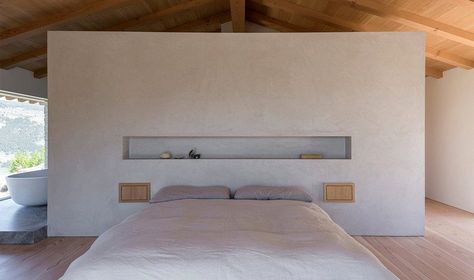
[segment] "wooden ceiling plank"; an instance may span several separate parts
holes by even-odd
[[[150,5],[147,1],[148,0],[139,0],[143,7],[145,7],[145,9],[149,12],[147,13],[152,13],[153,11],[152,7]]]
[[[246,31],[245,26],[245,22],[246,18],[245,11],[246,7],[245,6],[245,0],[230,0],[230,4],[232,23],[233,32],[244,32]]]
[[[281,21],[276,19],[260,13],[252,10],[247,10],[247,19],[251,22],[282,32],[313,32],[316,31],[310,28],[306,28],[288,23],[288,22]]]
[[[284,0],[252,0],[252,2],[268,7],[278,9],[284,10],[284,11],[297,14],[323,22],[331,26],[348,31],[370,31],[363,25],[355,23],[345,20],[333,17],[319,11],[311,9],[307,7]]]
[[[354,31],[379,31],[371,28],[367,25],[356,24],[348,21],[332,17],[328,15],[311,9],[307,7],[302,6],[283,0],[251,0],[254,2],[268,7],[280,9],[302,15],[307,17],[312,18],[336,25]],[[427,51],[426,56],[435,60],[455,66],[464,67],[462,68],[470,69],[474,67],[473,61],[451,54],[444,52],[439,52]]]
[[[440,70],[432,67],[427,67],[429,66],[425,67],[425,76],[433,77],[434,78],[439,79],[443,77],[443,71]]]
[[[423,31],[469,46],[474,47],[474,33],[462,29],[457,27],[434,20],[430,18],[424,17],[414,13],[402,10],[371,0],[329,0],[345,4],[355,9],[374,15],[397,22],[404,25]]]
[[[39,79],[47,76],[47,67],[42,67],[44,68],[40,68],[33,71],[34,77]]]
[[[185,2],[160,10],[123,22],[111,27],[106,29],[106,31],[121,31],[129,29],[135,27],[139,27],[144,26],[150,23],[153,23],[158,20],[164,17],[173,15],[182,12],[187,11],[213,2],[216,0],[186,0]]]
[[[474,61],[449,53],[442,51],[436,51],[433,49],[429,47],[427,47],[425,53],[426,57],[454,66],[459,67],[466,69],[470,69],[474,68]]]
[[[4,45],[36,35],[45,31],[51,27],[60,24],[73,21],[90,15],[95,13],[125,5],[132,0],[103,0],[101,1],[97,1],[87,4],[83,4],[76,8],[76,9],[59,12],[49,16],[47,16],[18,27],[5,30],[0,33],[0,46]]]
[[[37,61],[46,57],[47,53],[47,49],[46,47],[42,47],[42,48],[35,49],[22,53],[18,54],[14,56],[0,61],[0,68],[7,69],[13,68],[14,67],[21,63],[25,64]]]
[[[218,28],[220,31],[220,25],[231,20],[231,16],[228,10],[225,12],[221,13],[204,18],[189,22],[173,27],[166,29],[165,32],[185,32],[194,31],[194,32],[202,30],[208,30],[213,28],[216,29]]]
[[[118,28],[124,28],[124,29],[139,25],[144,25],[151,22],[150,21],[153,17],[153,21],[165,16],[191,9],[196,7],[202,5],[212,2],[214,0],[197,0],[193,1],[188,1],[184,3],[176,5],[166,9],[155,12],[131,21],[124,22],[107,29],[108,30],[114,30]],[[38,49],[19,54],[13,57],[0,61],[0,68],[10,68],[20,63],[24,63],[29,61],[33,62],[40,59],[45,57],[47,51],[45,47]],[[117,2],[122,2],[124,3],[131,0],[125,1],[114,1]],[[91,11],[89,8],[87,11]]]

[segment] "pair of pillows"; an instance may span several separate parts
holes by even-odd
[[[231,193],[229,188],[225,186],[205,186],[201,187],[193,186],[170,186],[162,188],[152,199],[151,203],[163,202],[176,200],[189,199],[231,199]],[[246,186],[238,189],[235,193],[233,199],[250,200],[294,200],[308,202],[312,202],[312,199],[310,195],[301,189],[294,187],[281,187],[259,186]]]

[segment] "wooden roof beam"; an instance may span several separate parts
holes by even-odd
[[[326,14],[316,10],[311,9],[307,7],[284,0],[252,0],[252,2],[268,7],[282,10],[287,12],[292,13],[298,14],[316,20],[345,31],[369,31],[366,26],[330,16]]]
[[[157,11],[135,19],[124,22],[107,29],[108,30],[124,30],[136,26],[142,26],[169,15],[191,9],[204,4],[210,3],[214,0],[195,0],[189,1],[189,0],[185,2],[166,9]],[[16,55],[13,57],[0,61],[0,68],[10,68],[21,63],[32,62],[46,57],[46,47],[44,47]],[[104,4],[111,4],[108,2],[115,2],[117,7],[119,2],[123,4],[130,0],[117,0],[113,1],[100,1]],[[86,10],[90,14],[93,9],[88,5]],[[80,16],[85,16],[85,10]],[[104,8],[106,6],[102,5],[100,7]],[[98,7],[93,11],[97,11]],[[52,20],[48,21],[52,23]],[[44,32],[44,29],[40,30]],[[35,32],[39,30],[38,28]],[[2,33],[0,34],[0,39]]]
[[[245,23],[246,18],[245,13],[245,0],[230,0],[230,7],[231,11],[232,23],[233,32],[246,32]]]
[[[129,29],[135,27],[141,27],[154,22],[164,17],[176,14],[182,12],[190,10],[213,2],[216,0],[187,0],[179,4],[171,6],[171,7],[156,11],[152,13],[141,16],[118,24],[108,28],[106,28],[106,31],[121,31]]]
[[[304,27],[299,25],[295,25],[285,21],[263,14],[259,12],[262,8],[267,8],[267,7],[257,3],[248,1],[246,6],[247,6],[246,18],[250,21],[276,30],[282,32],[320,32],[320,28],[316,24],[320,25],[329,26],[334,28],[338,31],[354,31],[347,28],[345,28],[324,22],[315,18],[311,18],[315,25],[316,26]],[[280,9],[274,9],[275,12],[280,12]]]
[[[33,50],[18,54],[12,57],[2,60],[0,60],[0,68],[7,69],[13,68],[19,64],[25,64],[29,63],[34,62],[41,59],[46,58],[47,53],[47,49],[46,47],[42,47],[42,48],[35,49]]]
[[[366,25],[357,24],[348,21],[332,17],[328,15],[312,9],[289,2],[285,0],[251,0],[254,2],[268,7],[280,9],[289,12],[298,14],[330,24],[354,31],[381,31]],[[445,52],[436,52],[429,48],[425,53],[426,57],[451,65],[468,69],[474,68],[474,62],[470,60]],[[338,1],[347,1],[345,0],[335,0]]]
[[[47,67],[43,67],[45,68],[40,68],[33,71],[34,77],[39,79],[47,76]]]
[[[167,32],[171,32],[194,31],[201,31],[218,30],[217,26],[230,20],[229,12],[223,12],[223,13],[180,25],[166,30]],[[272,18],[254,11],[247,11],[247,18],[252,22],[283,32],[310,32],[315,30],[298,26]],[[454,66],[466,69],[470,69],[474,68],[474,61],[452,54],[442,51],[435,51],[431,48],[427,48],[425,53],[428,58]],[[47,51],[46,47],[44,47],[16,55],[13,57],[6,59],[0,61],[0,68],[9,69],[21,63],[33,62],[45,58]]]
[[[474,68],[474,61],[465,58],[452,54],[442,51],[436,51],[433,49],[429,47],[427,47],[425,53],[426,57],[431,59],[445,63],[453,66],[460,67],[466,69],[470,69]]]
[[[260,13],[252,10],[247,10],[247,19],[251,22],[282,32],[311,32],[316,31],[310,28],[306,28],[299,26],[295,25],[282,21],[276,19]]]
[[[231,16],[229,11],[224,12],[204,18],[189,22],[173,27],[166,29],[165,32],[193,32],[212,31],[216,31],[220,30],[221,24],[231,21]]]
[[[60,24],[73,21],[86,16],[124,5],[132,0],[103,0],[101,1],[97,1],[87,4],[82,4],[74,9],[60,12],[39,19],[18,27],[5,30],[0,32],[0,46],[4,45],[39,34],[46,31],[51,27]]]
[[[387,19],[391,20],[410,27],[432,34],[469,46],[474,47],[474,33],[462,29],[457,27],[434,20],[430,18],[424,17],[414,13],[397,9],[372,0],[329,0],[331,1],[335,1],[351,7],[358,10]]]
[[[428,77],[428,76],[431,77],[438,79],[442,78],[443,76],[443,71],[440,70],[436,68],[426,66],[425,69],[425,76]]]

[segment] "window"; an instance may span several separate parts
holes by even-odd
[[[47,123],[47,100],[8,92],[0,91],[0,200],[10,197],[5,179],[9,174],[45,168],[46,160],[46,139],[47,135],[46,131]]]

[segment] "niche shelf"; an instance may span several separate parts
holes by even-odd
[[[181,155],[186,157],[191,149],[196,149],[203,159],[300,159],[301,154],[321,154],[322,160],[327,159],[351,159],[351,136],[296,136],[274,137],[226,137],[222,136],[212,137],[198,137],[184,136],[180,137],[168,136],[126,136],[123,140],[123,159],[137,160],[142,159],[169,160],[171,159],[160,159],[160,154],[164,152],[169,152],[174,156]],[[175,159],[177,160],[187,160],[186,159]]]

